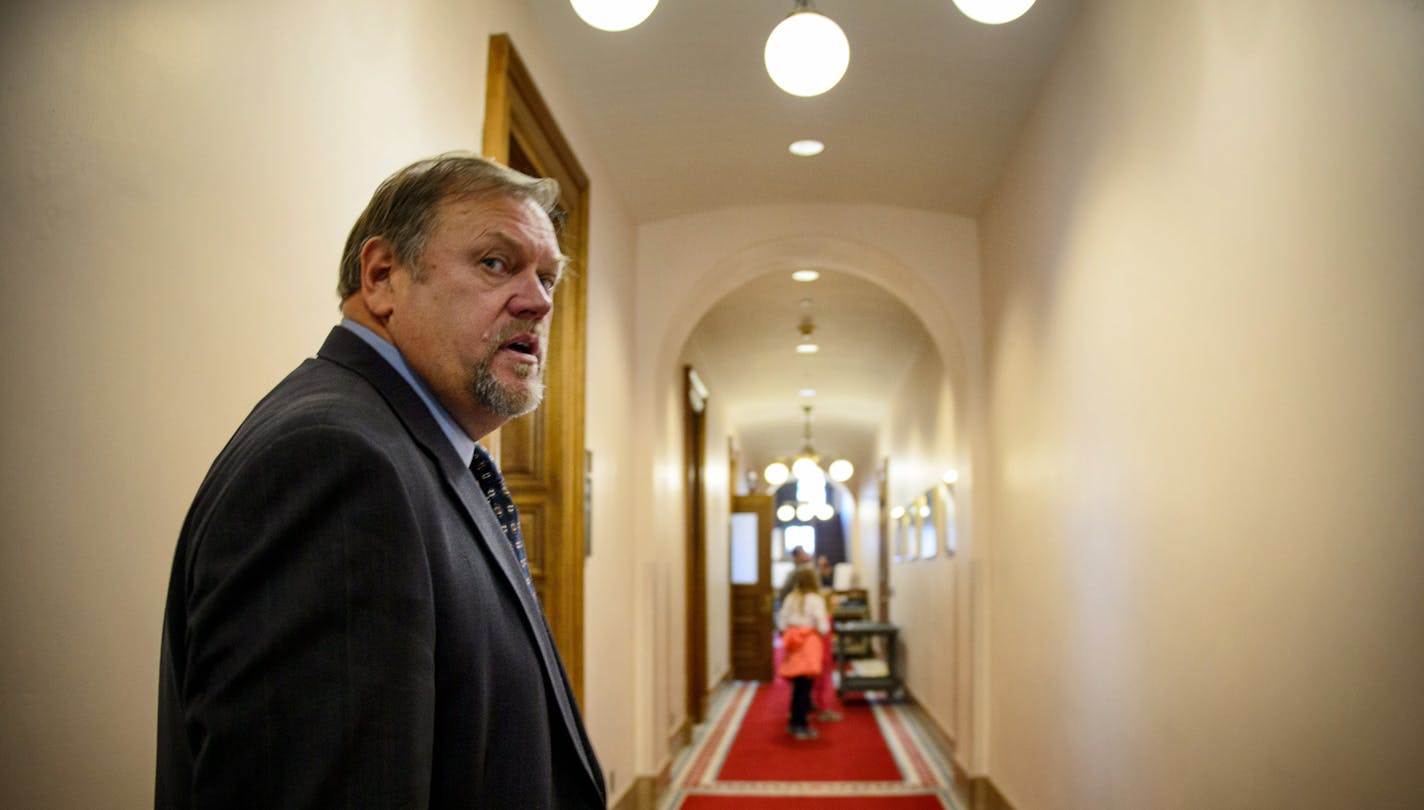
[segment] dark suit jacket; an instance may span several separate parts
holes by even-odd
[[[424,404],[394,369],[356,335],[335,327],[316,358],[306,361],[260,402],[213,464],[196,497],[179,538],[168,591],[161,658],[156,799],[157,808],[603,808],[606,804],[603,779],[539,605],[529,591],[491,508]]]

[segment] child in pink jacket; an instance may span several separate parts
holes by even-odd
[[[793,572],[795,588],[784,600],[777,617],[778,628],[782,631],[782,660],[778,674],[791,680],[792,694],[788,731],[798,739],[812,739],[819,735],[808,724],[812,684],[822,670],[825,634],[829,632],[830,624],[826,603],[820,592],[820,580],[812,568],[798,568]]]

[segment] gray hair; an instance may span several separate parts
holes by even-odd
[[[466,199],[494,195],[508,195],[533,201],[544,210],[557,230],[562,225],[563,213],[558,206],[559,184],[552,178],[534,178],[471,152],[449,152],[408,165],[389,177],[379,186],[351,229],[342,256],[337,290],[342,301],[361,289],[361,252],[366,242],[375,236],[389,240],[397,257],[418,279],[420,271],[418,262],[434,227],[439,204],[450,199]]]

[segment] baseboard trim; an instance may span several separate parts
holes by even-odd
[[[693,724],[691,718],[685,716],[668,736],[668,749],[672,758],[675,754],[692,743]]]
[[[643,776],[636,779],[623,794],[619,801],[612,806],[612,810],[653,810],[657,805],[660,798],[656,779],[648,776]]]
[[[907,690],[907,704],[917,715],[923,727],[929,732],[930,741],[950,766],[953,779],[953,791],[960,806],[967,810],[1015,810],[988,776],[972,776],[958,756],[956,740],[943,729],[933,716],[923,709],[913,694]]]
[[[692,743],[694,726],[689,718],[685,718],[669,735],[669,752],[655,776],[638,776],[611,807],[610,810],[656,810],[671,785],[672,765],[681,751]],[[732,683],[731,670],[727,669],[708,693],[708,706],[714,692]]]

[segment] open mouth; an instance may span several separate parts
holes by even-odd
[[[523,356],[532,361],[537,361],[539,357],[539,341],[536,335],[520,334],[501,344],[501,349],[510,351]]]

